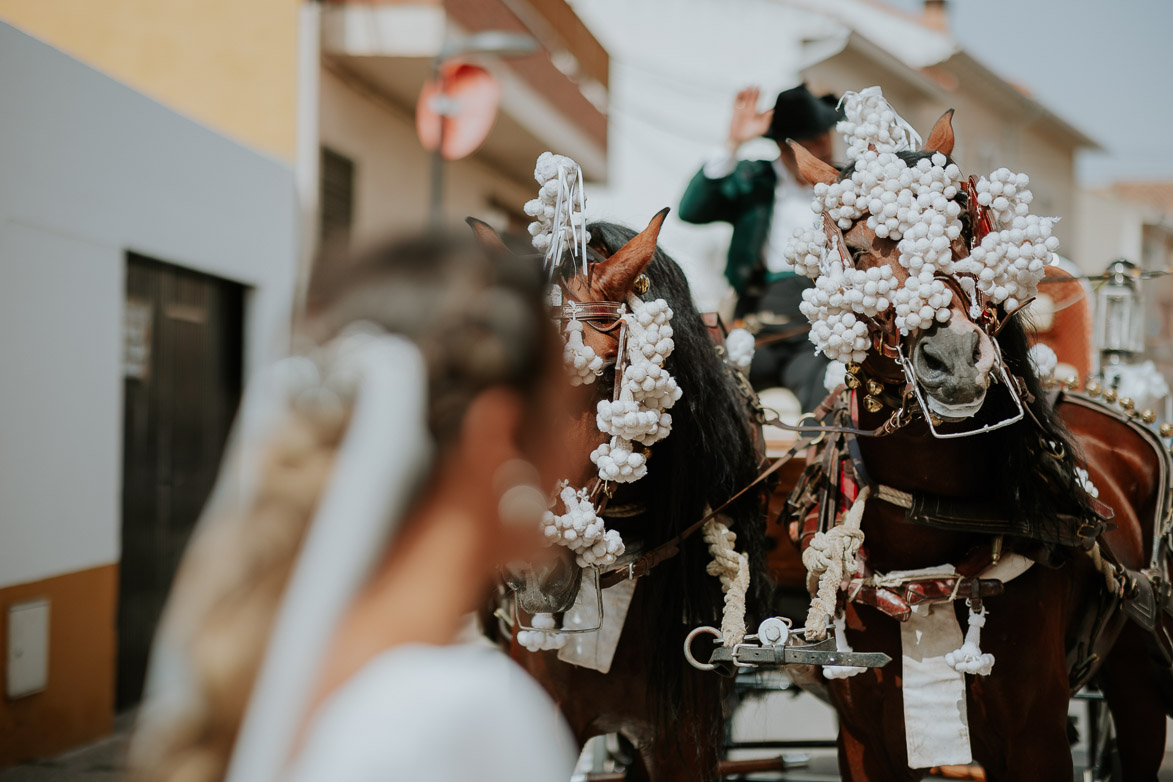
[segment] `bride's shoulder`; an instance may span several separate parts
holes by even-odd
[[[382,654],[367,665],[323,704],[311,725],[295,767],[295,779],[321,779],[316,775],[329,772],[334,778],[377,779],[384,773],[404,774],[409,768],[426,772],[429,779],[445,779],[443,772],[463,773],[468,762],[470,771],[483,773],[486,766],[526,774],[542,773],[520,778],[568,778],[575,754],[571,738],[552,701],[522,669],[495,649],[474,645],[454,646],[403,646]]]

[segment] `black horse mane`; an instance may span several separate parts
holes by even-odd
[[[1023,420],[1014,425],[980,436],[981,445],[991,456],[992,490],[994,503],[1017,520],[1025,521],[1035,529],[1039,538],[1047,542],[1056,542],[1063,525],[1070,524],[1072,519],[1087,519],[1093,516],[1088,497],[1075,472],[1075,467],[1083,461],[1077,444],[1047,398],[1028,355],[1030,344],[1028,328],[1021,316],[1013,316],[996,337],[1005,364],[1010,374],[1022,378],[1032,399],[1022,401],[1029,410]],[[1007,393],[998,386],[992,388],[991,398],[974,419],[977,426],[994,423],[1015,412]],[[897,152],[897,157],[911,167],[936,153],[922,150]],[[970,241],[973,235],[967,212],[962,210],[963,236]],[[849,178],[855,170],[853,163],[842,170],[839,181]],[[955,199],[964,206],[965,192],[960,192]],[[1005,310],[999,306],[999,317],[1006,318]]]
[[[1017,424],[983,435],[981,447],[989,449],[993,474],[991,490],[996,504],[1014,517],[1031,525],[1040,539],[1055,544],[1065,525],[1094,517],[1088,496],[1074,470],[1083,461],[1078,445],[1048,399],[1028,354],[1030,344],[1028,328],[1021,317],[1015,316],[1007,323],[996,338],[1007,370],[1024,381],[1028,396],[1021,402],[1030,410]],[[1009,397],[999,386],[993,386],[990,400],[975,417],[978,424],[992,423],[1014,412]]]
[[[688,283],[680,267],[659,247],[646,271],[651,286],[644,300],[664,298],[673,311],[672,325],[675,347],[665,364],[682,390],[682,397],[671,410],[672,434],[652,448],[647,476],[632,486],[643,499],[648,511],[633,523],[633,532],[650,547],[669,540],[752,482],[761,467],[749,423],[748,405],[729,368],[718,352],[694,304]],[[683,658],[681,646],[685,632],[698,624],[719,625],[723,602],[718,580],[704,571],[710,557],[700,533],[689,538],[678,556],[657,567],[651,576],[641,580],[639,589],[649,590],[647,605],[655,606],[654,615],[628,619],[650,623],[647,631],[658,648],[646,659],[650,698],[658,735],[675,734],[668,728],[682,720],[695,725],[690,713],[695,709],[720,709],[719,677],[692,669]],[[765,617],[771,588],[766,568],[762,493],[750,492],[724,512],[737,536],[737,549],[750,554],[751,594],[747,595],[747,622],[752,626]],[[636,235],[636,231],[613,223],[599,222],[589,225],[592,246],[609,257]],[[697,736],[695,746],[709,746],[721,736]],[[708,640],[698,641],[698,651]]]

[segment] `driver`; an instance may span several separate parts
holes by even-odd
[[[680,219],[693,223],[729,222],[734,229],[724,274],[738,296],[735,318],[744,318],[762,342],[755,354],[749,376],[755,389],[783,386],[795,392],[804,410],[811,410],[826,396],[823,382],[827,360],[812,351],[806,332],[807,321],[798,310],[803,290],[814,285],[810,280],[787,269],[783,252],[795,229],[810,225],[812,189],[800,179],[794,153],[786,144],[787,138],[797,141],[817,157],[829,163],[833,150],[830,132],[840,118],[834,95],[814,96],[804,84],[778,94],[773,110],[758,111],[759,88],[750,86],[736,95],[728,136],[723,149],[706,162],[687,187],[680,204]],[[738,160],[737,153],[744,143],[758,137],[769,138],[778,144],[779,156],[771,160]]]

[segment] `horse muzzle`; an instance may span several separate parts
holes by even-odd
[[[508,563],[503,570],[503,577],[506,584],[514,593],[519,607],[528,614],[546,613],[551,614],[569,611],[578,596],[583,570],[577,566],[573,553],[559,547],[557,551],[551,551],[551,557],[546,561],[538,563]]]

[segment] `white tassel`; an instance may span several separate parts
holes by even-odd
[[[866,671],[865,667],[842,665],[826,665],[821,668],[826,679],[845,679]],[[854,651],[846,638],[845,631],[846,627],[845,614],[840,613],[834,620],[834,626],[837,652],[850,652]]]
[[[987,676],[991,673],[995,660],[994,655],[981,652],[980,641],[981,628],[985,625],[987,612],[983,607],[980,613],[974,611],[971,605],[969,612],[968,627],[964,643],[960,648],[945,655],[946,663],[958,672],[983,676]]]

